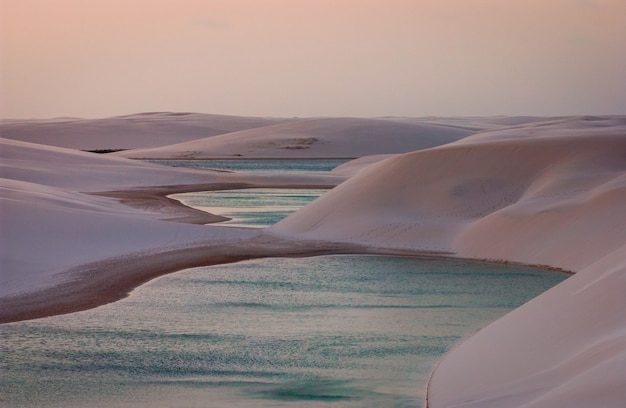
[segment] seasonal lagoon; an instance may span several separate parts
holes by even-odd
[[[165,276],[138,288],[125,300],[87,311],[0,326],[2,341],[0,402],[4,407],[67,406],[151,406],[274,407],[279,406],[340,407],[391,406],[422,407],[426,381],[435,362],[455,343],[567,277],[563,274],[523,267],[450,260],[424,260],[412,258],[372,256],[325,256],[309,258],[273,258],[226,265],[196,268]]]

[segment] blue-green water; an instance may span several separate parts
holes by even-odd
[[[150,160],[149,162],[176,167],[182,167],[208,169],[217,169],[233,171],[275,172],[285,173],[300,172],[327,172],[348,161],[345,159],[300,159],[294,160],[286,159],[276,160],[266,159],[262,160],[246,159],[238,160]]]
[[[311,258],[254,260],[230,265],[197,268],[162,277],[137,289],[127,299],[92,310],[31,321],[0,325],[0,406],[11,407],[404,407],[422,407],[426,381],[434,363],[456,342],[564,279],[566,275],[523,267],[481,264],[462,261],[363,256],[328,256]]]
[[[312,201],[328,190],[318,189],[242,189],[238,190],[184,193],[171,195],[170,197],[176,199],[189,206],[211,213],[231,218],[231,220],[219,224],[228,226],[265,227],[272,225],[303,206]]]

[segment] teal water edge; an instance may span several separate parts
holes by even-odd
[[[231,220],[219,224],[227,226],[265,227],[273,225],[293,212],[312,201],[328,190],[321,189],[242,189],[237,190],[202,192],[175,194],[170,196],[186,205],[214,214],[231,218]]]
[[[0,325],[0,406],[5,407],[368,407],[422,407],[426,380],[435,362],[456,342],[566,278],[565,274],[517,266],[494,265],[455,260],[422,260],[413,258],[366,256],[326,256],[310,258],[253,260],[235,264],[196,268],[159,278],[139,288],[122,301],[83,312],[30,321]]]
[[[233,159],[229,160],[149,160],[149,162],[164,165],[176,167],[183,167],[205,169],[216,169],[232,171],[276,172],[284,173],[299,172],[327,172],[350,160],[347,159],[300,159],[296,160],[284,159],[279,160],[267,159],[262,160],[248,159]]]

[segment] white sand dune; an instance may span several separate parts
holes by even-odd
[[[241,131],[193,141],[150,149],[139,149],[116,153],[119,156],[131,158],[158,158],[163,159],[206,158],[353,158],[376,154],[401,153],[436,146],[460,139],[474,133],[475,130],[441,124],[431,124],[392,118],[382,119],[340,118],[303,119],[275,125]]]
[[[9,139],[82,150],[113,149],[126,149],[161,146],[252,128],[271,125],[288,121],[289,119],[245,117],[178,112],[150,112],[100,119],[63,118],[28,120],[0,120],[0,137]]]
[[[434,372],[429,391],[429,407],[621,407],[626,399],[626,246],[626,126],[623,117],[587,118],[582,117],[527,124],[511,129],[479,134],[452,144],[390,158],[372,165],[324,196],[271,228],[275,233],[293,238],[324,239],[397,249],[442,251],[463,257],[548,265],[578,272],[575,276],[486,328],[452,351]]]

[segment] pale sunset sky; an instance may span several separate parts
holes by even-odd
[[[69,116],[92,118],[149,111],[184,111],[253,116],[441,116],[626,114],[626,0],[0,0],[0,118],[42,118]]]

